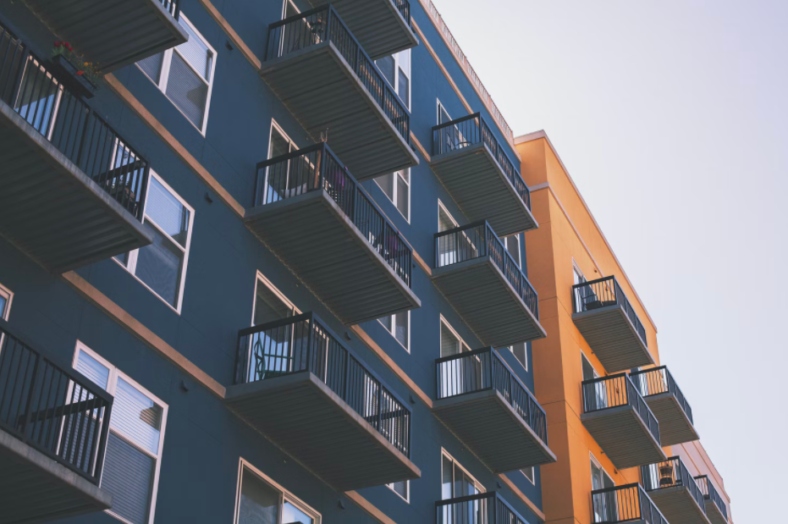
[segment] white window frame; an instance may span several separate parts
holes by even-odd
[[[322,524],[322,518],[321,514],[297,497],[291,492],[272,479],[241,456],[239,459],[239,465],[236,488],[235,506],[233,524],[238,524],[242,491],[242,484],[244,468],[248,469],[252,473],[274,490],[279,491],[280,495],[279,518],[281,524],[282,514],[282,509],[285,501],[295,506],[314,520],[314,524]]]
[[[157,499],[164,442],[169,406],[155,395],[125,374],[78,339],[71,368],[76,369],[80,352],[83,352],[107,368],[109,372],[106,391],[109,395],[115,396],[118,379],[122,379],[156,404],[162,408],[162,421],[160,431],[158,447],[158,454],[153,454],[137,445],[121,431],[112,427],[110,418],[108,433],[113,432],[140,452],[154,459],[156,463],[150,501],[150,509],[147,524],[153,524],[154,520]],[[104,511],[121,522],[128,524],[132,524],[122,517],[112,512],[111,508]],[[102,480],[106,470],[102,468]]]
[[[444,457],[449,459],[452,463],[454,467],[459,468],[472,482],[475,488],[481,493],[486,493],[487,491],[483,484],[481,483],[456,459],[444,448],[441,448],[440,467],[441,487],[443,483],[443,461]],[[452,472],[452,490],[455,483],[454,474],[454,469]],[[451,498],[457,498],[454,494]],[[441,500],[447,500],[446,498]]]
[[[533,485],[535,485],[535,468],[536,467],[532,466],[530,467],[521,469],[520,471],[527,480]],[[525,472],[529,470],[530,472],[530,476]]]
[[[150,223],[159,233],[163,235],[172,242],[180,249],[184,250],[184,258],[180,278],[180,285],[178,291],[177,307],[175,307],[162,297],[146,283],[136,275],[136,269],[140,247],[129,252],[126,265],[115,257],[112,259],[121,266],[154,295],[171,309],[180,315],[181,314],[184,291],[186,286],[186,279],[194,221],[194,209],[157,174],[151,168],[150,176],[156,178],[158,182],[178,200],[189,212],[189,223],[186,243],[185,247],[174,241],[170,235],[163,231],[147,214],[147,205],[150,192],[146,191],[145,201],[143,207],[143,223]]]
[[[441,233],[441,222],[440,217],[441,209],[453,224],[455,228],[459,227],[459,224],[452,214],[443,203],[439,198],[438,200],[437,223],[437,231]]]
[[[523,343],[525,350],[525,363],[521,362],[514,353],[514,345],[508,347],[509,351],[510,351],[517,361],[524,369],[528,373],[530,365],[530,360],[528,354],[528,342]]]
[[[402,103],[410,112],[412,97],[412,56],[411,49],[407,49],[387,56],[390,56],[394,62],[394,79],[393,86],[389,81],[389,85]],[[399,95],[398,86],[399,88],[400,71],[404,70],[404,75],[408,81],[407,104]],[[406,52],[409,56],[408,62],[410,66],[407,71],[401,66],[402,56]],[[375,64],[379,69],[378,60],[375,60]],[[388,81],[385,75],[381,75],[386,79],[387,83]]]
[[[617,485],[614,478],[610,475],[608,473],[604,467],[601,464],[599,460],[597,460],[593,453],[594,452],[589,452],[590,461],[590,465],[592,464],[598,468],[611,482],[613,486]],[[591,471],[592,491],[593,489],[593,471]]]
[[[13,299],[14,294],[10,289],[0,284],[0,296],[6,299],[5,309],[0,311],[0,318],[7,321],[9,317]]]
[[[399,345],[409,353],[410,353],[411,341],[411,331],[412,327],[411,322],[411,310],[407,310],[407,345],[405,346],[397,339],[396,332],[395,315],[391,315],[377,319],[378,321]]]
[[[446,107],[440,100],[441,99],[436,99],[436,121],[435,119],[437,125],[442,125],[440,124],[451,122],[453,119],[450,114]],[[441,108],[449,119],[447,122],[441,122]]]
[[[507,252],[511,255],[508,244],[513,238],[517,242],[517,250],[519,263],[518,267],[521,271],[523,268],[523,254],[521,236],[520,232],[515,234],[509,235],[502,238],[501,239]]]
[[[406,496],[404,497],[398,492],[394,488],[394,483],[385,484],[395,495],[409,504],[410,502],[410,479],[405,481],[406,492]]]
[[[442,314],[439,314],[440,323],[439,326],[444,326],[458,339],[460,346],[460,353],[472,351],[470,347],[465,341],[463,337],[459,335],[457,331]],[[442,339],[442,329],[439,333],[439,348],[443,348]],[[442,357],[449,355],[440,355]]]
[[[300,14],[302,12],[301,11],[295,3],[291,0],[284,0],[283,2],[282,13],[282,17],[283,21],[286,17],[286,16],[288,5],[289,4],[296,12]]]
[[[298,150],[298,146],[295,140],[292,139],[287,132],[285,132],[283,128],[276,120],[272,118],[270,127],[269,132],[269,137],[267,153],[267,159],[272,159],[272,153],[271,149],[274,129],[289,143],[289,149],[288,153]]]
[[[374,178],[375,182],[383,192],[386,197],[394,206],[394,207],[409,224],[411,220],[411,211],[412,207],[411,202],[412,188],[411,184],[412,180],[411,175],[411,168],[406,168],[389,174],[379,176]],[[401,211],[397,204],[399,194],[399,189],[398,178],[402,178],[407,188],[407,215]],[[381,184],[380,179],[389,176],[393,177],[392,197],[390,197]]]
[[[152,78],[137,63],[137,66],[165,96],[190,124],[195,127],[201,135],[205,136],[207,128],[209,112],[212,98],[212,92],[215,76],[216,64],[218,60],[218,54],[207,39],[198,31],[194,24],[190,22],[182,11],[179,19],[188,25],[213,55],[213,60],[211,61],[210,80],[207,81],[208,87],[202,125],[198,127],[187,117],[178,105],[173,102],[167,94],[166,90],[168,85],[172,59],[172,53],[177,51],[177,46],[169,48],[163,52],[162,64],[160,72],[160,80],[157,82]],[[178,53],[189,68],[193,71],[203,80],[205,80],[202,74],[195,70],[180,52]]]
[[[273,294],[283,302],[283,303],[292,308],[295,316],[302,314],[301,310],[282,292],[259,270],[256,273],[253,299],[252,316],[250,322],[250,326],[254,326],[254,320],[256,312],[257,294],[260,285],[265,286]]]

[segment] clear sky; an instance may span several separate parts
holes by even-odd
[[[433,0],[516,134],[546,130],[657,325],[660,352],[692,406],[701,440],[724,478],[736,523],[788,522],[785,508],[788,435],[785,410],[788,399],[788,349],[780,331],[788,321],[788,269],[785,276],[778,269],[788,258],[788,0]]]

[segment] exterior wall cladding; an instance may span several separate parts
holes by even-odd
[[[230,523],[238,511],[242,463],[266,485],[242,498],[261,501],[268,491],[281,493],[277,507],[246,522],[307,522],[289,504],[317,512],[322,523],[403,522],[469,522],[462,513],[483,511],[481,503],[465,502],[441,513],[435,502],[478,491],[495,492],[508,505],[496,513],[495,522],[510,522],[506,512],[519,514],[519,522],[543,522],[539,466],[530,481],[520,469],[492,466],[485,453],[457,436],[462,432],[438,416],[436,360],[441,357],[441,316],[472,350],[495,344],[481,340],[433,277],[439,201],[460,225],[472,223],[430,167],[434,127],[438,122],[438,101],[454,119],[480,111],[501,151],[519,167],[511,136],[505,136],[420,1],[410,0],[414,46],[411,51],[410,106],[411,155],[419,161],[410,170],[410,221],[405,218],[372,177],[360,183],[420,258],[410,262],[412,292],[420,306],[411,310],[408,352],[377,319],[354,325],[341,321],[336,308],[325,306],[335,297],[312,294],[311,276],[295,274],[283,261],[287,257],[268,249],[244,219],[244,210],[252,207],[258,164],[268,158],[273,120],[300,149],[320,141],[284,103],[261,76],[270,24],[282,20],[283,2],[180,0],[180,13],[193,27],[214,54],[203,79],[212,75],[204,134],[175,104],[180,83],[190,89],[186,100],[199,99],[202,87],[195,76],[175,78],[162,90],[132,61],[117,58],[118,67],[104,77],[88,106],[139,154],[162,181],[189,206],[191,220],[181,307],[172,307],[150,289],[167,288],[168,272],[135,275],[111,256],[86,264],[47,265],[46,254],[36,255],[21,231],[0,210],[0,288],[13,294],[0,302],[7,310],[5,365],[14,359],[10,347],[16,333],[61,369],[71,372],[77,363],[79,347],[89,348],[90,362],[104,362],[100,369],[117,369],[116,387],[102,386],[115,395],[108,446],[113,446],[113,426],[132,443],[138,438],[148,442],[147,456],[158,459],[158,465],[139,467],[131,452],[104,461],[103,491],[114,485],[113,515],[104,510],[108,497],[87,493],[89,512],[70,517],[75,508],[51,511],[48,520],[85,523],[126,522],[189,523]],[[264,420],[265,431],[228,401],[236,381],[239,332],[251,325],[259,272],[301,312],[314,312],[332,333],[403,405],[410,412],[409,449],[393,451],[357,429],[375,418],[375,411],[347,423],[349,410],[327,415],[331,408],[313,409],[303,398],[326,402],[327,395],[292,392],[276,397],[278,406],[301,394],[306,420],[288,436]],[[21,0],[0,5],[0,23],[35,55],[49,58],[54,41],[68,38],[89,59],[90,38],[79,39],[79,31],[96,32],[99,22],[90,22],[75,33],[64,15],[47,18],[58,3]],[[134,46],[149,26],[127,31],[123,26],[159,0],[114,2],[76,2],[85,21],[101,10],[121,9],[104,17],[103,51]],[[33,106],[19,101],[35,89],[23,85],[15,96],[0,103],[28,120],[25,124],[3,116],[4,137],[15,136],[30,122],[53,143],[57,140],[39,121],[22,113]],[[61,432],[42,456],[43,470],[69,462],[67,429],[76,410],[53,411]],[[365,485],[363,479],[391,465],[410,460],[402,478],[412,477],[407,502],[388,485]],[[303,442],[308,431],[350,465],[337,469],[304,450],[286,452],[288,438]],[[523,366],[512,351],[495,350],[515,376],[507,380],[533,390],[533,367]],[[22,521],[39,502],[35,490],[14,497],[27,505],[12,515],[9,503],[0,493],[0,522]],[[354,241],[349,236],[331,245],[317,236],[308,258],[329,260]],[[356,445],[337,446],[336,432],[354,431],[359,453],[372,457],[365,466],[352,461]],[[160,257],[182,260],[178,247],[158,232],[154,239]],[[455,492],[447,497],[443,491],[444,453],[454,459]],[[19,418],[5,420],[0,409],[0,441],[5,454]],[[56,207],[52,192],[66,191],[55,182],[37,195]],[[182,209],[158,185],[165,213]],[[91,408],[81,413],[91,427],[102,419]],[[328,124],[328,145],[333,146],[341,126]],[[33,218],[67,221],[41,208]],[[352,490],[341,489],[345,481],[326,481],[331,475],[359,484]],[[324,80],[316,75],[299,79],[316,89]],[[0,166],[14,153],[0,144]],[[119,215],[139,213],[139,207],[126,205]],[[134,394],[122,393],[120,381],[133,385]],[[529,460],[544,463],[554,461],[548,448],[543,458]],[[351,15],[352,0],[336,3]],[[37,107],[45,113],[64,110],[65,97],[57,109]],[[129,418],[137,401],[148,407]],[[21,430],[27,440],[35,440],[35,430]],[[187,60],[207,51],[196,45]],[[12,179],[8,168],[0,167],[0,178]],[[301,1],[295,7],[303,12],[314,7]],[[525,262],[525,245],[519,244],[518,258]],[[106,162],[121,170],[124,162],[116,159]],[[0,390],[13,380],[0,375]],[[273,407],[262,396],[261,411]],[[40,410],[31,420],[46,421]],[[80,484],[66,473],[67,485]],[[1,486],[18,484],[3,477]],[[344,104],[339,98],[321,104]],[[370,173],[352,172],[358,180]],[[12,191],[0,180],[1,192]],[[364,143],[366,133],[352,138]],[[531,417],[542,408],[531,406]],[[530,363],[530,343],[524,350]]]

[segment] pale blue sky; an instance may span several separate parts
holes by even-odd
[[[737,524],[788,521],[785,511],[787,458],[785,410],[788,381],[788,350],[780,331],[788,321],[788,276],[779,271],[780,264],[788,264],[788,146],[788,1],[672,0],[433,0],[517,135],[545,128],[657,325],[661,355],[691,403],[702,441],[724,478]]]

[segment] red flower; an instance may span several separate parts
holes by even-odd
[[[86,73],[82,70],[78,70],[76,74],[79,76],[82,76]]]
[[[67,50],[68,49],[69,51],[73,51],[73,49],[70,43],[69,42],[65,42],[64,44]]]

